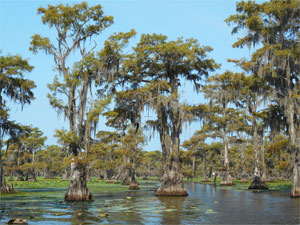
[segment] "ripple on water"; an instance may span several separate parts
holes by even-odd
[[[95,201],[88,203],[71,203],[62,201],[65,190],[49,189],[44,189],[43,191],[26,193],[19,196],[10,196],[1,197],[0,206],[1,215],[0,218],[0,224],[5,223],[12,218],[28,219],[29,224],[76,224],[79,222],[86,224],[187,224],[217,223],[238,224],[244,222],[251,224],[290,223],[299,224],[300,199],[290,199],[289,196],[282,193],[272,192],[255,193],[247,191],[235,190],[228,188],[216,188],[211,185],[208,185],[187,183],[186,186],[189,192],[189,197],[156,197],[153,192],[146,188],[141,191],[124,191],[120,193],[112,193],[94,192]]]

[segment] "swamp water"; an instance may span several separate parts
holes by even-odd
[[[186,183],[185,186],[189,193],[189,197],[158,197],[154,196],[154,191],[158,186],[158,184],[141,184],[141,191],[107,192],[100,192],[92,188],[91,190],[94,196],[94,201],[90,203],[67,203],[62,201],[66,190],[64,189],[40,189],[22,190],[23,194],[16,196],[4,196],[0,197],[0,224],[5,224],[9,219],[16,218],[26,219],[29,224],[40,224],[44,225],[57,224],[212,224],[300,224],[300,199],[291,199],[288,192],[255,192],[243,190],[237,190],[230,188],[214,187],[213,185],[192,183]]]

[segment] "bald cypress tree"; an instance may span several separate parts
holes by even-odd
[[[7,101],[11,100],[12,101],[21,104],[22,106],[31,102],[34,97],[32,90],[35,86],[34,82],[25,78],[25,74],[32,71],[33,67],[29,64],[27,60],[23,59],[19,56],[2,56],[1,54],[0,59],[0,193],[12,193],[15,191],[11,188],[10,188],[6,182],[1,158],[1,150],[3,146],[3,138],[5,134],[11,137],[18,136],[22,131],[22,127],[9,119],[9,109],[7,106]]]
[[[291,197],[300,197],[300,159],[299,144],[297,141],[299,137],[299,123],[300,107],[299,96],[300,52],[300,36],[299,32],[300,10],[300,0],[273,0],[259,4],[254,1],[250,1],[246,2],[242,1],[237,3],[237,14],[230,16],[226,21],[235,25],[232,32],[236,33],[246,29],[246,35],[235,43],[233,47],[255,46],[259,46],[251,58],[254,74],[260,77],[272,87],[272,98],[284,109],[284,113],[287,120],[290,147],[292,158],[293,175],[292,177],[293,185],[291,193]]]
[[[101,81],[101,76],[103,73],[98,72],[96,60],[93,52],[96,47],[96,43],[90,44],[94,37],[98,35],[113,23],[113,18],[110,16],[105,16],[101,5],[89,7],[86,1],[72,6],[60,4],[56,6],[50,5],[46,8],[40,7],[37,12],[42,15],[42,22],[55,30],[56,34],[56,42],[52,42],[49,38],[35,34],[32,38],[30,50],[35,54],[39,51],[43,51],[53,57],[55,65],[55,69],[59,72],[60,76],[55,78],[53,84],[49,85],[51,93],[49,95],[50,103],[59,113],[63,113],[69,124],[69,131],[65,133],[70,137],[68,140],[68,148],[74,157],[71,164],[71,181],[68,191],[65,196],[65,200],[72,201],[77,201],[92,200],[92,195],[88,190],[86,184],[86,167],[84,158],[88,152],[90,147],[91,131],[93,130],[92,125],[97,123],[99,114],[105,104],[105,100],[101,99],[93,102],[89,108],[88,104],[89,94],[92,90],[92,85],[95,85],[96,80]],[[70,63],[70,55],[75,52],[79,58],[77,63]],[[83,154],[83,149],[86,154]]]
[[[183,105],[180,103],[179,88],[182,82],[186,80],[191,82],[194,86],[199,91],[201,78],[207,76],[210,71],[214,71],[218,66],[212,59],[208,58],[207,53],[213,50],[207,46],[201,46],[196,39],[189,39],[185,40],[181,38],[174,41],[168,41],[167,36],[154,34],[143,34],[139,42],[133,49],[133,53],[128,56],[123,65],[125,74],[128,74],[128,80],[131,90],[128,90],[128,96],[134,96],[134,107],[143,109],[147,107],[154,110],[157,116],[157,120],[147,122],[159,134],[163,156],[163,170],[164,170],[162,186],[156,191],[156,195],[186,196],[187,192],[183,186],[183,180],[180,162],[180,140],[179,136],[182,131],[182,126],[184,119],[184,114]]]

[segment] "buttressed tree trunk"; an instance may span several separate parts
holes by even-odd
[[[222,185],[229,186],[234,185],[232,178],[229,173],[229,164],[228,147],[227,132],[225,126],[223,129],[223,133],[224,151],[224,169],[221,171],[219,171],[220,174],[222,179],[220,183],[220,185]]]
[[[129,190],[139,190],[139,186],[137,181],[136,178],[136,171],[135,166],[129,170],[130,182]]]
[[[166,119],[166,115],[164,115],[165,110],[163,109],[158,115],[159,118],[164,129],[160,129],[160,137],[162,146],[163,156],[164,170],[164,174],[162,178],[163,182],[160,188],[159,187],[154,195],[161,196],[189,196],[184,186],[183,181],[183,176],[181,171],[180,158],[180,140],[179,138],[181,127],[180,111],[179,113],[180,107],[178,103],[176,108],[176,106],[172,109],[173,113],[171,115],[171,120],[173,124],[172,131],[172,136],[168,135],[168,123]]]
[[[6,181],[4,172],[2,164],[1,151],[0,153],[0,194],[10,194],[15,193],[14,189],[8,185]]]
[[[290,142],[292,150],[292,159],[293,167],[292,184],[293,184],[290,196],[294,198],[295,197],[300,197],[300,156],[298,143],[296,143],[296,134],[294,122],[294,108],[292,103],[291,103],[288,109],[288,118],[289,128]]]
[[[254,177],[248,189],[268,189],[268,185],[261,179],[259,168],[259,145],[258,147],[259,142],[258,131],[257,132],[258,127],[257,126],[256,118],[254,115],[252,120],[253,132],[253,143],[255,154],[255,164]],[[256,109],[255,110],[256,112]]]
[[[85,165],[82,164],[84,163],[76,162],[74,160],[73,158],[71,165],[71,169],[70,184],[67,192],[65,195],[65,200],[68,201],[90,201],[94,200],[92,195],[89,191],[87,187],[86,180],[86,176],[87,177]]]
[[[299,152],[295,153],[295,158],[293,168],[293,184],[291,193],[291,197],[300,197],[300,165]]]

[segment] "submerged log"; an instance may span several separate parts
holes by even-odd
[[[248,188],[249,189],[269,189],[267,184],[261,180],[262,179],[258,176],[255,176],[253,180]]]

